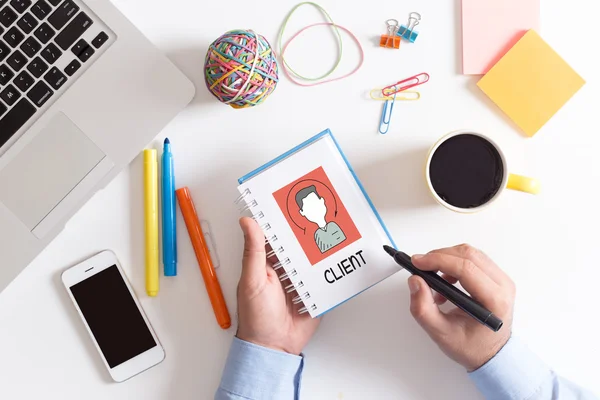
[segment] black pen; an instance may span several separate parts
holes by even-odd
[[[396,250],[389,246],[383,246],[385,251],[401,266],[413,275],[419,276],[434,290],[443,296],[449,301],[478,321],[495,332],[499,331],[504,323],[490,311],[474,299],[445,280],[436,273],[428,271],[423,271],[415,267],[411,261],[411,257],[404,253]]]

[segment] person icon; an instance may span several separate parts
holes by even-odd
[[[324,198],[319,195],[314,184],[298,191],[295,197],[296,202],[299,208],[299,214],[319,227],[314,234],[314,240],[321,253],[324,253],[338,245],[346,240],[346,236],[340,227],[336,222],[326,222],[327,208]]]

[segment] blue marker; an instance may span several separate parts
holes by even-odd
[[[176,211],[175,188],[175,183],[173,159],[170,142],[167,137],[164,142],[164,148],[162,158],[162,204],[163,254],[164,276],[177,276],[177,249],[176,226]]]

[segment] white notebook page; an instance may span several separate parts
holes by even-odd
[[[247,197],[256,201],[258,205],[250,210],[255,214],[262,212],[264,217],[258,220],[261,225],[269,223],[270,227],[265,233],[266,238],[276,234],[277,240],[271,244],[277,250],[283,247],[283,252],[277,256],[281,260],[288,258],[292,262],[284,267],[289,274],[294,270],[298,273],[283,284],[303,282],[303,287],[297,289],[298,294],[310,293],[310,299],[304,301],[312,317],[320,315],[398,271],[400,267],[382,249],[383,244],[392,245],[390,240],[342,157],[329,133],[311,144],[261,172],[238,187],[241,194],[247,189],[252,193]],[[316,203],[317,215],[320,208],[319,197],[324,198],[328,212],[327,225],[323,228],[302,215],[294,197],[304,187],[309,193],[312,185],[321,193],[309,194],[301,203],[307,209],[302,211],[314,220],[314,206],[309,210],[309,201]],[[289,190],[287,207],[279,206],[274,194],[300,179],[299,183]],[[329,209],[337,207],[335,198],[341,203],[350,219],[335,221],[342,215],[333,216]],[[298,240],[293,226],[306,228],[303,248]],[[329,182],[319,185],[324,179],[316,179],[314,173],[325,174]],[[315,254],[323,260],[314,263]],[[285,213],[293,219],[291,224]],[[307,254],[313,254],[312,262]],[[361,237],[356,239],[356,230]],[[334,190],[327,190],[331,184]],[[331,246],[330,250],[322,251]]]

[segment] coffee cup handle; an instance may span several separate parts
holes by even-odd
[[[509,180],[508,178],[507,188],[513,190],[520,191],[531,194],[538,194],[540,191],[540,182],[536,179],[514,174],[509,174]]]

